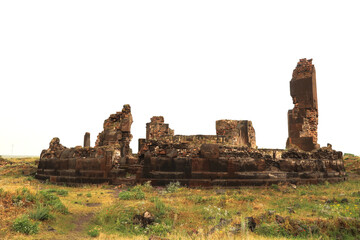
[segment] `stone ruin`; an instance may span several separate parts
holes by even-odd
[[[289,135],[286,146],[287,150],[275,149],[260,149],[256,146],[255,131],[251,121],[245,120],[216,120],[216,135],[175,135],[162,116],[153,116],[146,125],[146,139],[138,139],[139,145],[138,153],[133,155],[129,144],[132,139],[131,130],[132,118],[130,105],[124,105],[122,111],[111,115],[104,123],[104,130],[98,135],[95,147],[90,147],[90,133],[84,134],[84,147],[67,148],[61,145],[59,138],[52,139],[48,149],[42,151],[36,177],[44,180],[48,179],[52,182],[69,183],[89,183],[134,184],[149,181],[154,185],[163,185],[176,181],[191,187],[198,186],[217,186],[265,185],[286,182],[298,184],[305,183],[317,183],[325,181],[334,182],[346,180],[342,152],[332,150],[331,145],[321,148],[317,143],[317,130],[318,116],[315,69],[311,60],[301,59],[294,71],[290,86],[290,90],[294,104],[294,108],[288,112],[288,125]]]
[[[319,144],[317,144],[318,107],[317,99],[315,66],[312,63],[312,59],[309,60],[305,59],[301,59],[297,65],[293,72],[292,80],[290,82],[290,93],[294,104],[294,108],[288,112],[288,129],[289,135],[286,146],[288,148],[297,148],[304,151],[311,151],[315,149],[319,149]]]

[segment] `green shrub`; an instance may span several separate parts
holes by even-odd
[[[156,218],[160,218],[164,216],[166,213],[166,207],[165,205],[159,198],[155,197],[154,202],[156,211],[155,212],[155,216]]]
[[[47,190],[42,190],[43,192],[52,193],[56,193],[58,195],[62,196],[66,196],[68,195],[68,191],[63,189],[45,189]]]
[[[57,201],[53,206],[53,208],[54,210],[63,214],[67,214],[69,213],[68,209],[61,201]]]
[[[57,194],[61,196],[67,196],[68,195],[68,191],[63,189],[59,189],[58,191],[57,189]]]
[[[29,213],[29,216],[31,219],[43,221],[53,218],[53,217],[50,213],[50,209],[47,207],[42,206],[38,206],[36,209]]]
[[[87,193],[86,196],[87,197],[92,197],[91,193]]]
[[[147,191],[153,191],[153,188],[151,184],[151,181],[149,181],[145,182],[142,186],[142,190]]]
[[[98,237],[100,233],[99,229],[95,228],[91,229],[86,233],[91,237]]]
[[[53,208],[54,210],[64,214],[66,214],[68,213],[68,209],[67,208],[61,201],[58,196],[54,195],[52,191],[44,190],[39,192],[40,196],[40,198],[44,204],[45,206],[49,206]]]
[[[29,220],[27,216],[23,216],[14,220],[12,227],[14,231],[26,234],[34,234],[38,233],[38,223],[33,223]]]
[[[167,233],[170,232],[171,228],[171,226],[164,224],[166,223],[158,224],[160,223],[156,223],[153,225],[148,225],[148,227],[150,231],[151,234],[158,236],[166,236]]]
[[[263,223],[261,224],[255,228],[255,233],[259,234],[260,235],[272,237],[276,236],[289,237],[290,237],[290,235],[286,230],[285,228],[284,228],[280,225],[274,222],[269,224]]]
[[[32,194],[27,188],[23,188],[21,189],[17,189],[16,191],[16,195],[12,196],[12,203],[13,201],[14,205],[22,207],[25,203],[32,203],[36,201],[36,195]]]
[[[119,193],[119,198],[122,200],[138,200],[145,199],[145,195],[143,191],[141,190],[141,186],[139,185],[132,188],[127,190],[128,191],[123,191]]]
[[[167,185],[166,186],[166,192],[171,193],[173,193],[179,190],[180,186],[180,182],[176,181],[178,182],[171,182]]]

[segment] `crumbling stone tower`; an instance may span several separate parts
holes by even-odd
[[[288,111],[288,136],[286,148],[297,148],[304,151],[311,151],[319,148],[317,141],[318,110],[316,83],[316,74],[314,65],[312,63],[312,59],[300,59],[296,67],[293,72],[292,80],[290,82],[290,93],[294,104],[294,108]]]
[[[98,135],[95,147],[108,146],[112,146],[116,149],[119,149],[120,153],[120,157],[124,159],[132,154],[131,150],[129,145],[132,138],[131,130],[131,126],[133,122],[130,105],[126,104],[123,107],[122,111],[115,114],[111,114],[109,118],[104,121],[104,130]]]

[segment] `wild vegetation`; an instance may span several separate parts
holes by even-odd
[[[152,187],[150,183],[135,186],[87,185],[72,187],[37,181],[33,176],[36,169],[36,158],[16,159],[0,159],[0,239],[90,239],[148,239],[152,236],[169,239],[356,239],[360,234],[360,177],[359,173],[360,157],[346,154],[344,158],[349,176],[348,181],[335,184],[307,185],[298,186],[287,184],[258,187],[245,187],[229,189],[217,188],[207,189],[203,188],[189,189],[174,182],[165,187]],[[144,221],[144,213],[148,214],[151,221]]]

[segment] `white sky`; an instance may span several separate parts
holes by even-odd
[[[300,58],[312,58],[316,68],[319,112],[319,142],[321,146],[332,143],[334,149],[360,155],[359,87],[360,77],[360,4],[355,1],[198,1],[194,0],[166,1],[75,1],[20,1],[0,1],[0,154],[37,155],[46,148],[53,137],[59,137],[63,145],[70,147],[83,144],[83,136],[86,131],[91,132],[91,143],[93,147],[97,135],[102,129],[103,121],[111,114],[122,109],[123,104],[131,104],[134,121],[132,128],[133,140],[131,144],[133,151],[137,153],[137,139],[145,136],[145,125],[152,116],[163,115],[176,134],[215,134],[215,120],[222,119],[252,120],[256,133],[257,145],[261,148],[284,148],[287,137],[287,111],[293,107],[289,88],[292,72]]]

